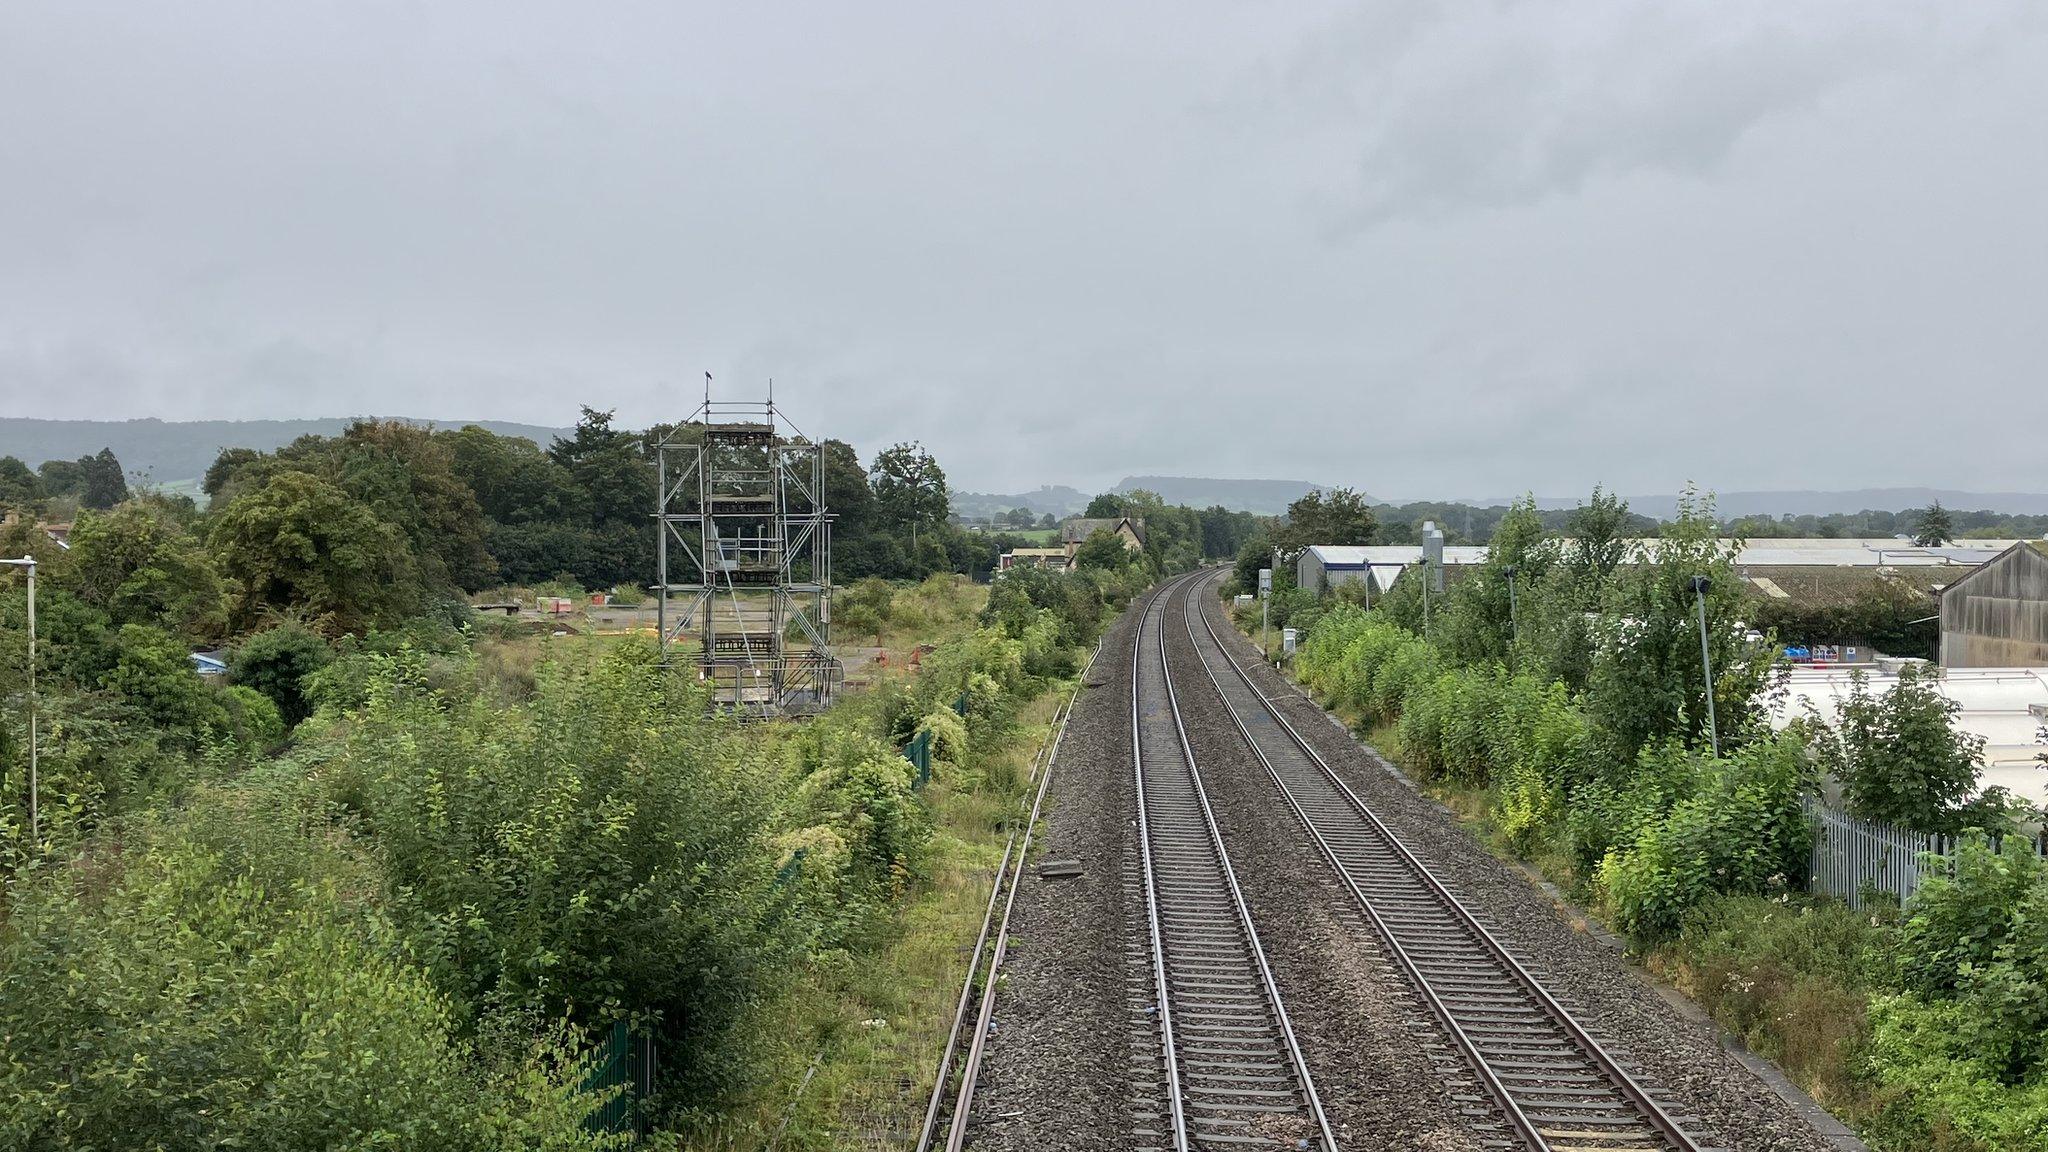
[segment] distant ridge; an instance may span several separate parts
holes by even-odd
[[[1938,499],[1944,507],[1960,511],[1988,511],[2011,515],[2048,515],[2048,493],[1986,492],[1915,487],[1825,491],[1806,490],[1723,492],[1715,494],[1716,515],[1723,519],[1759,516],[1848,514],[1866,511],[1900,511],[1926,507]],[[1676,515],[1676,494],[1627,496],[1631,511],[1659,519],[1669,519]],[[1584,496],[1571,498],[1537,497],[1539,509],[1568,509],[1584,502]],[[1508,498],[1456,501],[1484,507],[1511,503]]]
[[[1032,492],[1017,494],[992,494],[968,492],[951,493],[951,510],[954,514],[971,518],[991,517],[1023,506],[1036,515],[1051,514],[1057,519],[1080,513],[1088,504],[1091,495],[1065,485],[1046,485]]]
[[[1229,509],[1271,515],[1284,514],[1289,505],[1311,491],[1328,489],[1327,485],[1297,480],[1235,479],[1158,476],[1129,476],[1110,489],[1119,493],[1142,489],[1157,493],[1167,504],[1183,504],[1198,508],[1220,505]]]
[[[397,420],[405,423],[454,429],[473,423],[501,435],[523,437],[543,446],[571,430],[489,420],[426,420],[409,417],[342,417],[294,420],[206,421],[166,421],[153,418],[122,421],[59,420],[0,417],[0,456],[15,456],[33,468],[48,460],[72,460],[110,447],[126,471],[147,474],[154,483],[170,483],[200,478],[224,447],[243,447],[269,452],[304,435],[336,435],[359,419]]]

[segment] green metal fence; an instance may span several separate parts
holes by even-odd
[[[925,730],[919,732],[903,749],[904,756],[915,768],[914,786],[921,790],[931,779],[931,731]]]
[[[585,1120],[585,1127],[593,1131],[617,1134],[639,1134],[638,1100],[652,1091],[655,1068],[655,1046],[651,1036],[634,1036],[624,1021],[618,1021],[597,1047],[597,1060],[584,1085],[586,1091],[616,1090]]]

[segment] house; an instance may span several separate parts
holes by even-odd
[[[1319,594],[1340,584],[1368,582],[1368,590],[1373,597],[1385,593],[1406,568],[1421,564],[1423,549],[1417,545],[1348,546],[1316,545],[1305,548],[1296,561],[1297,586]],[[1483,563],[1488,549],[1478,546],[1445,546],[1442,560],[1447,571]]]
[[[223,651],[189,653],[189,660],[196,674],[205,678],[213,678],[226,676],[229,670]]]
[[[2048,540],[2015,542],[1942,589],[1940,599],[1940,663],[1946,668],[2011,668],[2048,666]]]
[[[998,572],[1023,567],[1062,570],[1068,568],[1068,552],[1063,548],[1050,547],[1046,548],[1018,548],[999,556]]]
[[[1066,521],[1060,525],[1060,538],[1068,568],[1072,566],[1072,559],[1082,544],[1098,532],[1109,532],[1121,538],[1128,551],[1141,551],[1145,543],[1143,519],[1122,516],[1110,518],[1078,518]]]

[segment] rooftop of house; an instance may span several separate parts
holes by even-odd
[[[1130,517],[1111,517],[1107,518],[1077,518],[1063,522],[1060,526],[1060,538],[1063,543],[1082,543],[1098,531],[1116,532],[1127,523],[1135,536],[1142,542],[1144,538],[1143,519]]]

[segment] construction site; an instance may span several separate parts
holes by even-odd
[[[708,390],[702,404],[656,443],[658,545],[656,582],[657,628],[664,663],[694,663],[700,681],[709,686],[712,707],[758,717],[810,714],[828,706],[844,676],[830,649],[831,519],[825,503],[823,461],[819,446],[801,434],[770,398],[760,402],[713,401]]]

